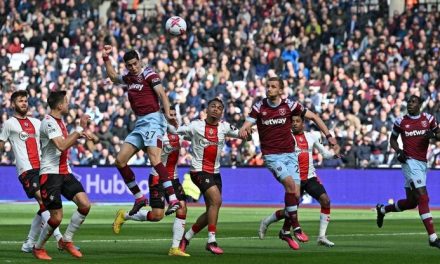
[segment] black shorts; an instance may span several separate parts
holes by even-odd
[[[76,194],[81,192],[85,192],[83,187],[79,181],[71,174],[41,174],[40,177],[40,186],[42,199],[44,204],[46,208],[50,210],[61,209],[62,205],[61,194],[67,199],[71,201]]]
[[[35,198],[35,193],[40,190],[39,175],[39,169],[32,169],[22,173],[19,177],[19,179],[28,198]]]
[[[169,202],[169,198],[162,184],[158,183],[149,186],[149,199],[150,199],[149,203],[152,209],[153,208],[157,208],[164,209],[165,207],[165,199],[168,203]],[[172,179],[172,184],[175,191],[176,198],[180,201],[185,201],[185,194],[179,179],[174,179],[173,181]],[[149,183],[150,183],[154,182],[151,180],[152,176],[150,174],[150,178]]]
[[[204,194],[209,188],[213,186],[217,186],[221,194],[222,190],[222,183],[221,176],[219,173],[215,174],[213,173],[209,173],[201,171],[202,172],[190,172],[191,178],[191,179],[195,185],[199,188],[202,194]]]
[[[324,187],[316,176],[305,181],[301,181],[301,191],[300,189],[301,196],[306,192],[312,196],[315,199],[319,201],[319,197],[323,194],[327,192],[326,191]]]

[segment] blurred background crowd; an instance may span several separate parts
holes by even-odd
[[[390,15],[382,10],[384,6],[358,3],[372,1],[324,0],[280,0],[160,1],[150,9],[142,9],[140,3],[128,1],[44,0],[20,0],[14,1],[0,1],[0,125],[11,116],[10,96],[16,89],[28,89],[29,95],[30,115],[41,119],[47,112],[47,96],[50,91],[60,89],[68,90],[71,110],[65,120],[69,130],[78,125],[78,116],[87,113],[93,118],[90,127],[100,138],[100,143],[92,145],[80,140],[70,151],[70,162],[75,165],[112,165],[126,135],[133,129],[136,118],[131,109],[122,86],[113,85],[107,77],[101,53],[104,44],[111,44],[114,48],[112,59],[119,74],[124,70],[122,56],[126,50],[135,49],[141,52],[143,64],[153,66],[160,75],[171,102],[176,105],[179,119],[184,125],[197,118],[205,118],[206,102],[215,97],[221,98],[225,104],[224,119],[239,128],[249,114],[253,102],[265,96],[265,81],[267,76],[278,75],[285,80],[284,97],[298,101],[319,114],[338,139],[343,157],[339,160],[323,160],[321,155],[314,153],[315,166],[328,167],[389,167],[399,164],[389,146],[388,139],[395,119],[406,113],[406,100],[412,93],[424,97],[423,110],[440,119],[440,13],[435,5],[430,6],[416,5],[401,12]],[[263,163],[257,134],[249,143],[231,139],[223,150],[221,161],[224,166],[257,166]],[[164,32],[164,23],[171,15],[179,15],[187,21],[188,33],[181,37],[173,37]],[[431,144],[428,155],[430,167],[440,167],[440,142]],[[1,154],[1,165],[15,162],[9,143]],[[179,160],[180,165],[190,164],[189,143],[184,143]],[[134,165],[149,164],[141,150],[128,164]],[[316,127],[309,125],[307,129],[317,131]]]

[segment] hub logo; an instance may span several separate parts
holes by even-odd
[[[92,175],[87,173],[86,176],[80,178],[86,193],[90,194],[113,195],[120,195],[127,194],[131,195],[131,193],[121,177],[114,173],[111,178],[103,177],[99,174]],[[141,180],[137,182],[139,187],[141,191],[145,194],[149,193],[149,189],[148,180]],[[74,175],[77,177],[78,179],[78,175]]]

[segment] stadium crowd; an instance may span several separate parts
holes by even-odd
[[[74,129],[79,123],[78,115],[85,112],[93,118],[90,127],[100,137],[100,144],[87,144],[82,138],[70,152],[70,162],[75,165],[113,165],[122,141],[133,128],[136,117],[130,109],[123,87],[113,85],[107,78],[101,52],[104,44],[110,43],[114,48],[112,59],[120,73],[124,70],[121,54],[130,49],[136,49],[142,54],[144,63],[152,65],[161,76],[171,102],[176,105],[180,121],[186,124],[196,118],[205,118],[206,102],[215,97],[221,98],[226,106],[224,118],[238,127],[243,123],[254,100],[265,95],[266,76],[279,75],[286,81],[284,96],[298,101],[319,114],[338,139],[343,157],[341,160],[323,160],[319,153],[314,154],[316,166],[333,167],[366,167],[391,166],[399,164],[387,141],[395,119],[406,112],[406,100],[412,93],[424,97],[423,110],[440,119],[440,14],[436,7],[417,6],[389,17],[376,6],[354,5],[352,1],[337,0],[329,1],[320,0],[268,1],[259,0],[203,1],[163,1],[148,15],[130,10],[126,1],[113,1],[106,14],[99,14],[100,1],[72,0],[60,1],[12,0],[0,2],[0,125],[12,114],[9,97],[16,89],[27,89],[30,94],[29,103],[32,115],[41,119],[46,114],[48,93],[53,90],[66,89],[70,98],[71,110],[65,121],[69,130]],[[257,134],[250,142],[233,139],[223,151],[222,162],[223,166],[263,165]],[[172,37],[164,31],[164,23],[171,15],[179,15],[187,21],[188,33],[181,37]],[[431,145],[428,154],[430,167],[440,167],[440,142]],[[1,164],[11,164],[14,160],[9,142],[1,156]],[[184,143],[178,164],[190,164],[189,143]],[[141,150],[128,164],[142,165],[149,163]]]

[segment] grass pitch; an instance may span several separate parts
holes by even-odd
[[[220,256],[213,255],[204,249],[207,238],[207,231],[203,230],[193,239],[187,251],[192,257],[186,258],[168,256],[167,252],[171,244],[173,215],[158,223],[128,221],[123,227],[120,235],[113,235],[111,226],[116,210],[120,208],[131,209],[130,205],[115,206],[95,205],[79,231],[75,237],[75,243],[80,246],[84,256],[81,260],[74,259],[68,253],[58,252],[53,237],[47,244],[48,254],[53,257],[52,263],[104,263],[108,264],[143,263],[210,263],[268,264],[283,263],[400,263],[437,263],[440,258],[440,250],[428,246],[428,238],[416,210],[402,213],[387,214],[383,229],[377,228],[375,222],[375,211],[366,209],[332,209],[332,218],[328,230],[328,238],[337,245],[333,248],[327,248],[316,245],[316,241],[319,223],[319,208],[301,208],[299,212],[302,228],[310,236],[310,242],[301,245],[301,249],[297,251],[291,250],[284,241],[279,240],[277,235],[282,223],[276,223],[270,226],[265,240],[258,240],[257,231],[261,219],[273,212],[277,208],[237,208],[229,207],[221,209],[219,223],[217,229],[217,241],[226,253]],[[0,204],[0,263],[40,263],[30,254],[20,252],[21,245],[26,236],[37,206],[26,204]],[[188,229],[205,207],[189,207],[188,211],[187,228]],[[63,233],[75,207],[68,205],[64,207],[65,215],[61,228]],[[433,211],[434,221],[440,226],[440,211]]]

